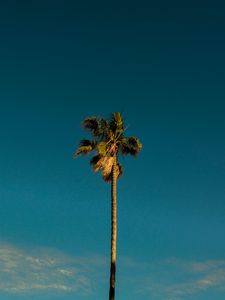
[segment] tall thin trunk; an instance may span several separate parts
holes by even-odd
[[[117,208],[116,197],[117,177],[117,155],[115,154],[114,156],[114,160],[112,173],[111,190],[111,257],[110,278],[109,300],[114,300],[115,298],[115,284],[116,264],[116,247],[117,227]]]

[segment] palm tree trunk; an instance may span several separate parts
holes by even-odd
[[[117,226],[117,211],[116,196],[117,176],[117,156],[115,153],[114,160],[112,173],[111,190],[111,257],[110,278],[109,300],[114,300],[115,298],[115,283],[116,263],[116,246]]]

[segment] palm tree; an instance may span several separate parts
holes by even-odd
[[[91,158],[90,163],[95,172],[101,171],[104,181],[111,182],[111,256],[110,279],[109,300],[115,300],[115,285],[116,263],[116,253],[117,219],[117,201],[116,196],[117,178],[121,176],[123,171],[122,165],[118,164],[118,155],[120,154],[125,155],[130,154],[135,157],[142,149],[142,145],[138,139],[133,136],[128,138],[124,136],[125,129],[122,116],[120,112],[116,112],[111,115],[109,121],[101,117],[89,117],[85,119],[82,124],[84,128],[92,134],[93,139],[91,140],[84,139],[80,141],[78,149],[75,153],[75,157],[81,155],[81,154],[86,155],[95,150],[95,155]]]

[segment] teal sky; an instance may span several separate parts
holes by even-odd
[[[117,298],[135,300],[223,300],[225,295],[225,200],[225,31],[225,1],[118,1],[111,3],[104,1],[12,1],[0,4],[0,198],[0,298],[4,300],[51,300],[94,300],[107,299],[108,289],[110,242],[110,186],[102,181],[100,174],[93,174],[86,158],[73,159],[73,153],[80,139],[88,136],[79,125],[85,117],[94,115],[108,117],[113,111],[122,111],[127,126],[127,136],[135,135],[143,142],[143,150],[136,160],[130,157],[120,158],[125,170],[124,175],[118,183],[118,241]]]

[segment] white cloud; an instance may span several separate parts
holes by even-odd
[[[109,263],[108,258],[96,255],[70,256],[55,249],[43,248],[30,249],[2,243],[0,243],[0,293],[19,294],[42,294],[51,293],[54,295],[60,293],[72,293],[80,298],[83,295],[92,295],[99,291],[100,284],[106,286],[108,282]],[[129,286],[129,291],[134,295],[142,297],[146,299],[165,300],[185,300],[196,298],[202,293],[206,293],[211,290],[220,293],[225,293],[225,260],[185,261],[172,258],[164,261],[152,262],[137,261],[131,257],[118,257],[118,272],[124,273],[120,280],[121,287]],[[135,289],[130,289],[131,286]]]
[[[102,263],[100,259],[94,258],[77,258],[71,257],[53,249],[24,249],[8,244],[0,243],[0,292],[17,294],[20,293],[40,293],[44,292],[63,293],[75,293],[81,295],[87,295],[92,293],[94,289],[94,286],[92,278],[93,271],[100,262]],[[85,265],[85,261],[89,260],[89,266]]]
[[[193,296],[197,296],[201,293],[203,293],[213,289],[214,291],[219,293],[224,290],[225,282],[225,261],[223,260],[190,261],[186,261],[174,259],[170,259],[157,264],[146,265],[146,269],[145,271],[148,275],[140,284],[140,288],[139,292],[143,294],[147,294],[157,299],[170,300],[178,300],[189,299]]]

